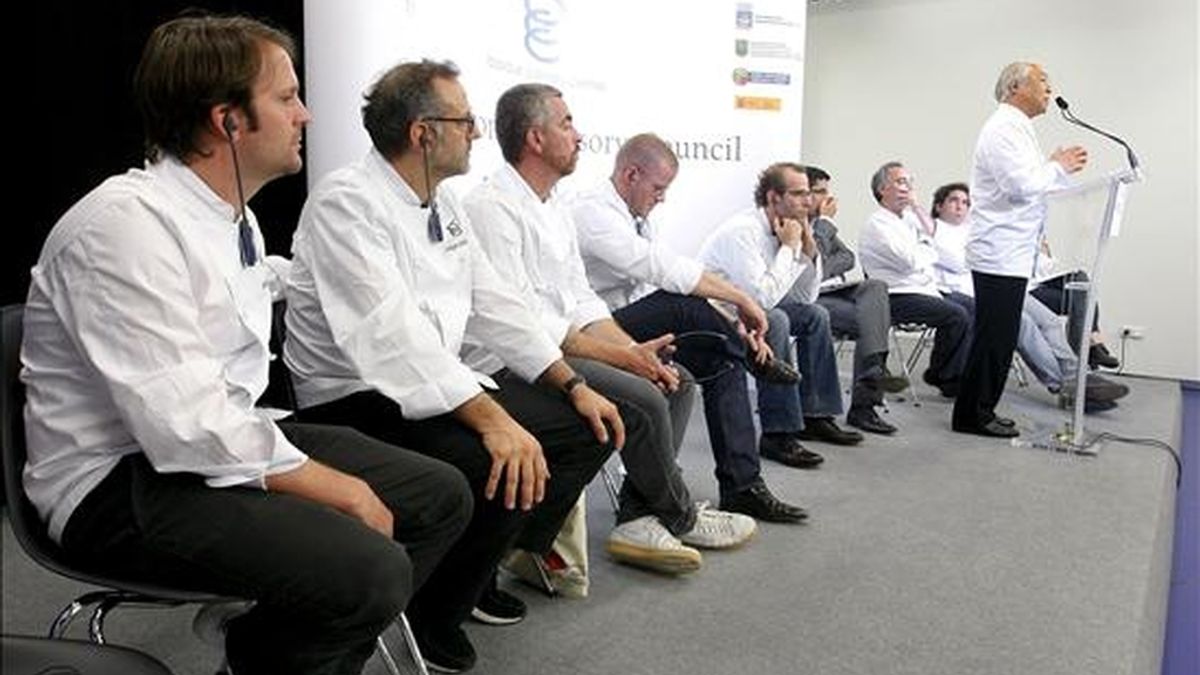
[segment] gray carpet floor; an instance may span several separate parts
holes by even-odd
[[[820,470],[801,471],[764,461],[764,477],[778,494],[811,509],[811,523],[797,526],[763,524],[755,540],[737,551],[706,553],[703,570],[684,578],[669,578],[611,563],[602,548],[614,512],[598,480],[589,488],[591,594],[586,600],[552,599],[507,577],[501,583],[528,602],[531,615],[520,625],[498,628],[472,624],[467,629],[481,656],[475,673],[537,674],[684,673],[695,675],[736,673],[903,674],[1116,674],[1157,672],[1174,501],[1174,464],[1157,448],[1109,442],[1096,457],[1074,456],[949,432],[950,403],[920,384],[921,403],[891,400],[886,417],[902,428],[895,437],[871,437],[855,448],[811,444],[828,459]],[[109,641],[149,651],[182,675],[213,673],[220,655],[190,635],[191,609],[129,609],[116,610],[108,620]],[[3,528],[3,632],[41,635],[61,606],[84,588],[37,568],[19,549],[6,522]],[[1173,382],[1124,378],[1134,391],[1116,410],[1088,417],[1090,429],[1162,439],[1178,447],[1179,386]],[[1067,416],[1042,387],[1011,384],[1000,411],[1016,418],[1025,438],[1060,428]],[[697,500],[716,498],[706,434],[698,407],[680,458]],[[398,657],[404,654],[394,630],[388,639]],[[386,672],[376,658],[366,672]],[[82,635],[83,620],[71,632]]]

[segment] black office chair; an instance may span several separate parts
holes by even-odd
[[[94,606],[89,624],[89,637],[93,643],[104,644],[104,620],[110,610],[124,603],[172,607],[187,603],[226,602],[232,600],[208,593],[160,586],[116,577],[90,569],[85,561],[72,559],[49,538],[40,517],[24,493],[22,478],[26,457],[23,411],[25,397],[24,388],[19,379],[23,305],[8,305],[2,309],[2,350],[4,381],[0,402],[3,467],[7,508],[9,520],[17,540],[28,556],[40,565],[60,575],[107,589],[88,592],[75,599],[58,614],[48,632],[49,638],[62,638],[74,618],[86,608]]]
[[[8,675],[171,675],[171,671],[161,662],[146,654],[129,648],[107,645],[99,645],[84,641],[23,636],[3,635],[0,639],[2,672]]]
[[[89,639],[95,644],[105,644],[104,621],[109,611],[122,604],[130,604],[173,607],[189,603],[205,604],[235,602],[239,599],[217,596],[211,593],[159,586],[131,579],[119,578],[89,569],[86,562],[71,558],[49,538],[38,513],[25,495],[22,478],[26,457],[23,410],[26,395],[19,378],[24,305],[3,306],[0,342],[5,380],[0,395],[2,458],[7,511],[16,539],[29,557],[45,568],[63,576],[106,589],[85,593],[74,600],[59,613],[48,631],[51,639],[61,639],[74,618],[87,607],[95,606],[89,624]],[[402,633],[417,670],[423,675],[427,672],[406,617],[401,613],[396,622]],[[390,674],[399,675],[399,670],[381,636],[377,642],[378,651]],[[283,395],[294,401],[290,380],[281,383]],[[275,317],[282,318],[283,306],[276,306]]]

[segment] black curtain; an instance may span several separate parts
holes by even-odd
[[[301,0],[255,0],[242,2],[151,0],[104,0],[100,2],[42,0],[23,7],[20,18],[9,21],[10,33],[21,33],[20,43],[31,45],[24,54],[10,54],[9,70],[19,81],[6,98],[14,146],[28,149],[7,159],[16,184],[8,186],[8,203],[16,207],[4,238],[7,244],[2,285],[4,304],[25,301],[30,270],[51,227],[72,204],[107,177],[142,164],[142,126],[132,100],[132,75],[145,41],[153,27],[184,12],[249,15],[291,32],[299,49],[303,49],[303,4]],[[304,173],[271,182],[250,203],[258,216],[271,253],[286,253],[307,190]],[[303,87],[303,54],[295,64]]]

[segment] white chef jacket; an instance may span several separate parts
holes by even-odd
[[[972,207],[968,216],[970,227],[966,257],[970,269],[990,274],[1029,278],[1034,272],[1034,260],[1039,236],[1046,214],[1045,196],[1050,192],[1067,187],[1069,183],[1066,172],[1060,164],[1046,159],[1038,143],[1031,119],[1016,107],[1002,102],[985,123],[978,138],[974,153],[970,184]]]
[[[544,203],[513,167],[506,163],[485,182],[473,189],[464,201],[465,208],[476,228],[480,242],[495,268],[515,285],[526,302],[538,312],[545,334],[556,344],[561,345],[571,327],[582,328],[595,321],[611,317],[606,304],[588,285],[571,215],[554,193]],[[499,361],[473,341],[469,341],[464,359],[482,372],[495,372],[500,366]]]
[[[483,254],[461,205],[449,190],[438,190],[435,196],[445,239],[433,243],[428,234],[429,208],[422,208],[418,196],[377,151],[373,150],[361,161],[328,174],[316,185],[305,204],[293,242],[293,268],[287,284],[288,309],[285,360],[296,377],[296,393],[302,407],[313,406],[365,390],[375,390],[397,402],[407,419],[421,419],[450,412],[495,382],[468,367],[459,356],[465,337],[472,336],[495,351],[516,374],[531,382],[562,355],[535,327],[535,317],[510,284],[501,279]]]
[[[762,307],[772,308],[783,299],[797,282],[803,302],[810,303],[816,300],[822,276],[821,259],[819,255],[812,261],[799,250],[781,245],[762,209],[752,208],[735,214],[710,235],[701,247],[700,260],[707,269],[719,274],[756,300]]]
[[[933,244],[938,256],[934,266],[939,290],[947,293],[956,292],[973,297],[973,280],[965,259],[965,248],[969,227],[965,222],[956,226],[935,218],[936,227]]]
[[[700,262],[677,254],[655,239],[655,228],[648,219],[643,221],[643,232],[639,235],[636,221],[610,179],[606,179],[592,189],[580,194],[572,203],[572,214],[578,237],[578,243],[590,285],[612,310],[623,307],[660,288],[670,292],[687,295],[693,292],[704,270]]]
[[[25,418],[28,455],[23,480],[28,497],[48,524],[51,538],[58,541],[73,510],[125,455],[143,451],[157,471],[200,474],[212,488],[242,485],[265,488],[265,476],[297,469],[307,457],[284,437],[267,413],[253,407],[267,385],[271,312],[271,268],[262,262],[246,269],[242,266],[235,209],[213,192],[194,172],[174,159],[165,160],[109,179],[72,207],[52,229],[34,269],[25,311],[21,377],[27,387]],[[254,214],[247,212],[258,251],[264,250]]]
[[[924,231],[916,214],[909,208],[905,209],[902,217],[881,206],[869,218],[859,237],[859,260],[866,276],[886,282],[890,294],[916,293],[940,298],[934,264],[939,257],[929,237]]]

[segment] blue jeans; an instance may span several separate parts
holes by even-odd
[[[804,428],[803,417],[833,417],[841,414],[843,410],[836,360],[834,352],[828,311],[821,305],[784,302],[767,312],[769,327],[766,339],[777,358],[785,359],[797,367],[802,375],[801,383],[794,385],[783,385],[758,382],[759,415],[763,433],[781,433],[798,431]],[[796,339],[794,357],[790,342],[791,336]]]
[[[680,339],[674,358],[702,382],[701,387],[705,416],[721,495],[734,494],[757,482],[760,477],[760,465],[747,386],[745,362],[745,346],[735,327],[702,298],[658,291],[612,313],[614,320],[635,339],[644,341],[668,332],[679,334],[691,331],[710,331],[724,336],[724,340]]]
[[[1053,392],[1058,392],[1065,381],[1071,380],[1077,372],[1078,360],[1067,341],[1066,330],[1061,319],[1052,311],[1028,293],[1024,301],[1017,346],[1018,352],[1038,380]]]

